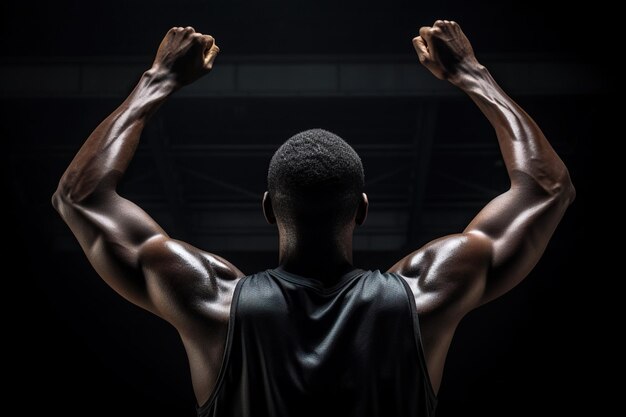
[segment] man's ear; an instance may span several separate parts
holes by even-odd
[[[369,204],[367,195],[364,193],[362,193],[361,198],[359,202],[355,219],[355,223],[360,226],[364,223],[367,217]]]
[[[276,219],[268,191],[266,191],[263,196],[262,203],[263,212],[266,220],[269,224],[274,224],[276,223]]]

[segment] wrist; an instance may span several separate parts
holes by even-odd
[[[177,81],[175,77],[171,72],[164,68],[159,66],[152,66],[149,70],[145,71],[141,79],[149,86],[157,89],[168,95],[173,93],[182,87]]]
[[[125,101],[126,105],[125,110],[129,111],[131,115],[136,118],[145,118],[150,116],[160,105],[164,101],[178,89],[179,85],[170,74],[156,67],[153,67],[143,73],[137,85],[133,91]]]
[[[448,78],[449,82],[464,91],[471,88],[476,85],[476,83],[489,77],[489,73],[486,67],[481,64],[478,61],[475,60],[471,61],[467,61],[460,64],[458,69],[454,75]]]

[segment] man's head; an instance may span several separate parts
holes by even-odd
[[[335,231],[351,224],[361,224],[365,219],[367,208],[367,197],[363,194],[364,180],[364,172],[360,157],[350,145],[337,135],[322,129],[311,129],[292,136],[276,151],[271,160],[268,172],[268,191],[264,198],[264,210],[269,223],[278,222],[288,229],[330,231]]]

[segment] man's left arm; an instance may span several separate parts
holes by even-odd
[[[223,259],[172,239],[141,207],[117,194],[117,186],[136,151],[142,131],[150,115],[175,91],[208,73],[219,50],[212,37],[195,32],[192,27],[171,29],[161,42],[152,68],[144,73],[136,87],[125,101],[94,130],[66,170],[53,197],[53,204],[74,233],[90,262],[99,274],[111,287],[128,300],[168,320],[178,328],[188,325],[182,309],[195,303],[183,297],[201,294],[207,299],[215,298],[215,294],[203,294],[207,291],[217,291],[216,278],[231,279],[242,275],[238,269]]]

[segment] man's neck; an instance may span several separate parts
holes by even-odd
[[[328,285],[334,284],[340,277],[354,268],[352,264],[352,230],[341,233],[330,234],[327,238],[319,235],[313,237],[294,233],[280,233],[280,244],[279,263],[284,270],[302,276],[316,279]]]

